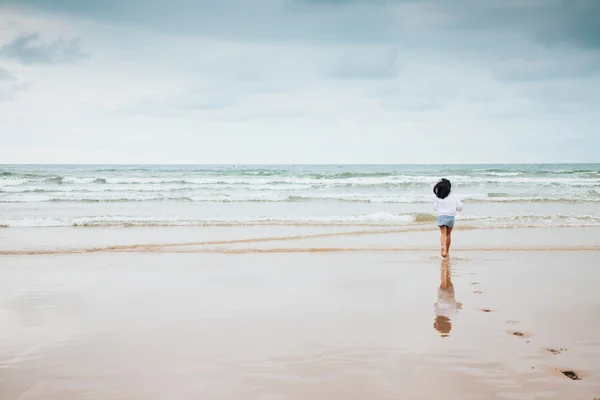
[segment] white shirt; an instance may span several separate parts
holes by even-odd
[[[435,198],[435,209],[437,212],[438,216],[455,216],[457,211],[462,211],[463,207],[463,203],[461,201],[459,197],[451,193],[445,199]]]
[[[453,285],[452,287],[445,289],[440,288],[438,291],[438,301],[434,305],[434,309],[436,316],[443,316],[451,320],[458,312],[459,306],[456,300]]]

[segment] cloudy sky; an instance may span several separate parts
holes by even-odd
[[[181,0],[0,0],[0,163],[437,163],[528,162],[600,162],[600,1],[592,0]]]

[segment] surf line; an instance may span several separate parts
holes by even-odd
[[[281,253],[330,253],[353,252],[421,252],[432,251],[431,247],[419,247],[415,248],[403,247],[386,248],[342,247],[333,248],[327,247],[312,247],[300,248],[296,247],[280,248],[252,248],[230,249],[209,248],[203,247],[187,249],[185,248],[165,248],[153,245],[148,247],[140,246],[126,249],[110,250],[103,249],[101,250],[95,249],[91,251],[89,249],[69,250],[63,251],[59,250],[31,251],[16,251],[0,252],[2,256],[53,255],[86,254],[95,253],[166,253],[181,254],[185,253],[194,254],[256,254]],[[558,247],[523,247],[503,248],[485,247],[456,249],[452,252],[507,252],[542,251],[546,252],[561,251],[600,251],[600,246],[579,246],[567,247],[562,246]]]
[[[170,248],[196,246],[226,245],[233,244],[284,241],[289,241],[332,237],[355,236],[387,234],[401,233],[419,231],[432,230],[428,228],[406,226],[402,228],[354,231],[322,233],[318,234],[286,236],[249,238],[213,241],[190,242],[151,244],[136,244],[86,248],[74,248],[39,250],[10,250],[0,251],[0,255],[10,256],[13,255],[53,255],[94,253],[107,252],[130,252],[138,250],[146,251],[150,252],[165,248]]]

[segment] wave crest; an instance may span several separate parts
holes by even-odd
[[[66,218],[55,217],[37,218],[0,218],[0,227],[66,227],[71,226],[82,227],[127,226],[151,227],[156,226],[241,226],[264,225],[335,226],[428,226],[435,230],[435,214],[396,214],[383,212],[369,214],[349,215],[271,217],[249,217],[209,218],[180,218],[125,216],[98,216]],[[459,222],[458,227],[490,228],[545,227],[600,227],[600,217],[591,215],[533,215],[501,216],[493,217],[461,215],[456,218]]]

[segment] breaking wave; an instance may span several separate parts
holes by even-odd
[[[193,191],[187,189],[162,191],[145,190],[135,191],[95,191],[91,190],[73,191],[41,190],[32,190],[24,192],[0,192],[0,203],[28,203],[59,202],[86,203],[93,202],[97,203],[128,202],[156,202],[167,201],[178,202],[221,203],[268,202],[329,202],[414,204],[431,203],[432,197],[428,195],[408,195],[357,193],[312,193],[307,191],[303,194],[294,194],[297,190],[279,191]],[[462,196],[463,201],[469,203],[595,203],[600,202],[600,194],[596,190],[565,196],[561,194],[544,196],[516,196],[504,193],[470,194]]]
[[[81,227],[137,226],[141,227],[164,226],[233,226],[278,225],[326,226],[427,226],[434,229],[436,216],[432,214],[396,214],[383,212],[358,215],[346,215],[279,217],[241,217],[215,218],[182,218],[123,216],[97,216],[66,218],[53,217],[41,218],[0,218],[0,226],[12,228],[17,227],[66,227],[70,226]],[[600,227],[600,217],[587,215],[525,215],[502,217],[486,217],[465,215],[457,218],[460,223],[459,227],[478,227],[482,228],[495,227]]]
[[[32,165],[26,166],[0,165],[0,226],[145,226],[255,224],[307,224],[324,225],[347,224],[428,224],[434,226],[435,216],[431,214],[432,186],[441,177],[448,177],[453,183],[453,189],[465,202],[465,211],[474,215],[460,217],[467,224],[502,226],[596,226],[600,217],[600,164],[557,165],[470,165],[322,166],[230,166],[74,165]],[[520,214],[545,214],[540,217]]]

